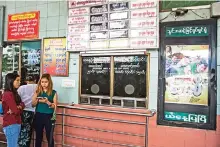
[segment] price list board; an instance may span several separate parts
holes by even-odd
[[[69,2],[68,30],[67,46],[67,50],[76,52],[92,50],[104,50],[127,49],[137,49],[158,48],[159,42],[159,7],[158,0],[138,0],[134,1],[130,0],[125,1],[121,0],[120,1],[112,0],[73,0]]]
[[[46,73],[52,74],[50,75],[52,76],[68,76],[68,70],[69,56],[67,52],[66,51],[66,38],[44,38],[43,43],[43,57],[42,70],[43,74]]]

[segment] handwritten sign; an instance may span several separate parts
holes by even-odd
[[[183,37],[198,36],[207,36],[209,35],[209,31],[207,26],[181,26],[179,27],[166,27],[166,37]]]
[[[142,9],[136,10],[131,11],[131,16],[132,20],[134,18],[141,18],[156,17],[157,15],[157,9],[155,8],[150,8],[146,9]]]
[[[131,30],[130,29],[131,37],[156,37],[157,33],[157,30],[155,29],[143,29],[139,30],[135,29],[137,30]]]
[[[66,38],[49,38],[43,40],[43,65],[42,69],[43,73],[48,73],[52,75],[53,76],[68,76],[68,65],[69,59],[68,55],[66,51]]]
[[[39,20],[40,12],[38,11],[34,11],[32,12],[19,13],[17,14],[8,15],[8,27],[7,39],[8,41],[17,40],[35,39],[39,38]]]
[[[129,26],[132,28],[139,28],[152,27],[156,27],[157,25],[157,18],[155,17],[151,18],[143,19],[134,19],[130,21],[131,25]]]
[[[133,38],[135,39],[130,39],[130,47],[133,48],[147,48],[145,47],[151,48],[155,47],[157,43],[157,39],[155,38]]]
[[[81,8],[69,9],[69,16],[73,16],[82,15],[88,15],[89,13],[89,7],[83,7],[85,8]]]
[[[173,112],[165,111],[164,113],[165,117],[165,120],[174,121],[190,122],[197,123],[209,123],[207,122],[208,118],[206,115],[198,114],[193,114],[181,112]]]
[[[69,1],[69,8],[79,7],[82,6],[86,6],[98,4],[104,3],[107,1],[105,0],[73,0]]]
[[[89,25],[87,24],[79,24],[75,25],[69,25],[68,28],[68,32],[71,34],[79,34],[84,33],[89,31]]]
[[[74,24],[87,23],[89,22],[89,16],[79,16],[75,17],[69,17],[68,22],[68,24]]]
[[[136,1],[131,1],[131,9],[135,9],[144,8],[156,7],[157,3],[156,1],[152,0],[134,0]]]
[[[89,47],[89,42],[86,40],[81,41],[83,40],[79,41],[68,41],[67,45],[68,43],[68,50],[80,51],[84,51],[88,49]]]

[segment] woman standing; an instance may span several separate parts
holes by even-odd
[[[10,73],[6,75],[5,80],[6,81],[5,86],[4,92],[2,97],[3,113],[4,111],[3,118],[3,129],[5,136],[6,134],[7,143],[8,147],[18,147],[18,139],[20,131],[21,125],[21,113],[25,106],[17,92],[17,88],[19,88],[20,84],[20,77],[18,74],[14,73]]]
[[[37,147],[41,147],[43,137],[43,133],[44,127],[46,131],[46,135],[48,143],[48,147],[54,147],[54,141],[53,136],[51,136],[53,129],[52,125],[53,121],[51,120],[53,116],[54,110],[56,109],[57,101],[57,94],[55,90],[53,90],[53,85],[50,74],[43,74],[38,84],[36,93],[34,94],[32,102],[32,106],[36,106],[35,123],[34,121],[36,133],[36,139],[35,146]]]

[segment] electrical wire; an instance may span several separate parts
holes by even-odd
[[[197,16],[201,18],[207,18],[205,17],[204,17],[198,14],[192,10],[189,10]]]
[[[161,22],[169,17],[173,12],[172,10],[167,16],[161,19],[160,18],[160,22]]]

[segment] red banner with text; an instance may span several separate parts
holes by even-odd
[[[35,11],[31,12],[27,12],[23,13],[15,14],[8,15],[8,32],[7,39],[8,41],[17,40],[23,40],[38,39],[39,37],[39,25],[40,11]]]

